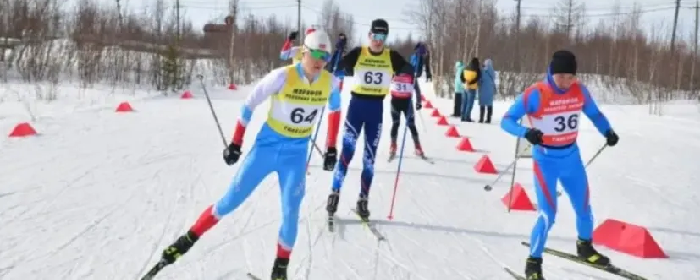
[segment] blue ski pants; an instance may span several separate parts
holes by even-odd
[[[333,183],[332,187],[334,191],[339,191],[343,184],[350,163],[356,150],[356,142],[364,127],[365,140],[364,144],[363,167],[360,180],[360,197],[368,197],[373,178],[376,153],[382,131],[383,117],[383,109],[384,103],[382,99],[372,99],[360,98],[353,96],[350,101],[347,110],[347,114],[344,125],[344,129],[342,149],[338,163],[335,169]]]
[[[279,232],[279,244],[285,248],[291,250],[296,242],[300,205],[305,194],[307,145],[296,143],[287,144],[279,143],[261,145],[255,144],[244,160],[233,180],[227,192],[214,206],[214,215],[220,218],[230,213],[241,205],[267,176],[273,172],[277,172],[280,189],[282,208],[282,222]]]
[[[536,222],[533,228],[530,241],[532,245],[530,253],[531,257],[541,258],[550,230],[555,221],[557,210],[557,181],[561,182],[562,187],[569,197],[572,206],[576,215],[576,226],[579,239],[591,240],[593,228],[593,218],[589,200],[589,189],[586,170],[577,145],[573,143],[571,147],[562,150],[552,149],[545,149],[538,146],[533,149],[533,155],[534,181],[538,207],[538,214]]]

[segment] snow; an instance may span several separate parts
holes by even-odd
[[[12,101],[9,97],[0,104],[0,128],[8,133],[17,122],[31,120],[23,104],[39,105],[33,125],[40,134],[37,138],[0,138],[0,279],[137,279],[157,261],[164,248],[187,230],[203,209],[218,199],[226,190],[238,166],[228,167],[221,161],[221,140],[200,89],[193,87],[195,99],[151,98],[148,92],[107,94],[109,89],[95,89],[72,100],[62,96],[48,105],[31,101]],[[534,212],[508,212],[499,200],[508,190],[509,173],[488,193],[482,189],[497,176],[477,174],[472,167],[483,153],[463,153],[454,149],[459,140],[443,136],[447,128],[438,125],[427,109],[417,120],[426,153],[437,161],[433,166],[414,157],[409,136],[398,189],[394,220],[387,221],[398,161],[387,163],[390,118],[387,110],[370,202],[371,211],[387,241],[379,242],[357,222],[341,223],[336,234],[325,231],[325,205],[333,174],[320,169],[322,159],[314,151],[300,223],[300,230],[289,271],[291,279],[429,280],[440,279],[509,279],[502,264],[522,272],[528,251],[518,243],[527,240],[536,216]],[[647,227],[670,259],[641,259],[599,247],[620,266],[652,279],[700,279],[700,233],[698,211],[700,172],[700,115],[695,104],[666,104],[664,116],[649,116],[647,106],[602,106],[622,139],[618,146],[606,149],[589,167],[592,206],[597,222],[612,218]],[[249,271],[267,280],[275,252],[280,213],[278,182],[273,174],[263,182],[245,204],[207,233],[186,256],[162,271],[157,279],[244,279]],[[497,103],[494,124],[460,123],[451,118],[462,134],[470,137],[474,147],[487,153],[501,172],[512,161],[515,139],[502,132],[497,124],[508,103]],[[235,91],[217,88],[208,89],[228,139],[249,85]],[[558,218],[547,245],[573,253],[576,235],[574,216],[565,195],[561,197]],[[612,275],[545,255],[545,274],[551,279],[620,279]],[[359,190],[360,152],[353,161],[342,193],[339,217],[354,220],[351,212]],[[605,140],[585,121],[579,141],[585,160],[594,154]],[[531,165],[520,159],[515,176],[533,198]],[[452,101],[435,98],[427,84],[421,88],[443,114],[451,114]],[[265,112],[256,112],[244,152],[251,148],[257,129],[265,119]],[[114,107],[121,101],[129,100],[136,113],[114,113]],[[66,96],[80,92],[78,86],[61,85],[61,93]],[[31,92],[32,86],[14,85],[15,91]],[[326,135],[324,122],[320,136]]]

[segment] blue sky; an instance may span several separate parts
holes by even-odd
[[[369,24],[373,18],[382,17],[390,23],[391,37],[404,36],[410,32],[417,35],[416,27],[406,20],[405,10],[418,5],[419,0],[335,0],[344,12],[352,14],[357,22],[356,29],[362,32],[369,28]],[[659,24],[665,24],[670,32],[674,12],[673,7],[676,0],[618,0],[623,13],[629,11],[635,2],[640,3],[645,12],[642,18],[645,27],[650,28]],[[183,15],[192,21],[198,29],[202,27],[206,22],[214,18],[223,19],[228,9],[228,0],[181,0]],[[240,0],[245,13],[252,13],[262,16],[274,15],[283,20],[288,20],[295,23],[297,15],[297,0]],[[612,8],[615,4],[615,0],[585,0],[590,20],[595,24],[601,19],[611,18]],[[679,36],[685,36],[693,31],[695,11],[691,7],[695,7],[696,1],[688,0],[682,0],[679,25]],[[549,9],[561,0],[522,0],[523,15],[546,15]],[[324,0],[302,0],[302,19],[308,23],[315,23]],[[146,7],[153,7],[155,0],[122,0],[123,4],[133,9],[141,11]],[[504,13],[514,13],[516,4],[515,0],[498,0],[497,5],[498,9]],[[116,5],[116,0],[101,0],[106,5]],[[175,0],[167,0],[168,6],[174,6]]]

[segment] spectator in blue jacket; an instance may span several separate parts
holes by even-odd
[[[493,104],[494,96],[496,92],[495,75],[495,71],[493,67],[493,63],[491,59],[486,59],[483,66],[481,79],[479,81],[478,92],[479,112],[480,116],[479,119],[479,123],[483,123],[485,114],[486,114],[486,123],[491,123],[491,120],[493,112]]]
[[[454,94],[454,108],[452,116],[455,117],[461,117],[461,112],[462,96],[465,89],[461,80],[462,73],[465,70],[464,63],[458,60],[455,64],[455,72],[454,85],[455,89]]]

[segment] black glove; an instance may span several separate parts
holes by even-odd
[[[426,82],[431,82],[432,80],[432,75],[426,75]]]
[[[236,163],[239,159],[241,155],[241,149],[240,145],[235,144],[231,143],[228,147],[223,150],[223,158],[226,164],[228,165],[232,165]]]
[[[337,149],[334,147],[328,147],[326,152],[324,155],[324,159],[323,170],[328,171],[333,171],[334,168],[337,162],[337,157],[338,157],[337,153]]]
[[[298,31],[294,31],[292,32],[288,35],[288,39],[291,41],[297,40],[296,39],[298,35]]]
[[[529,142],[533,145],[539,145],[543,143],[543,133],[539,130],[535,128],[528,128],[527,132],[525,133],[525,137],[528,142]]]
[[[605,135],[606,141],[608,146],[614,146],[618,143],[619,139],[619,137],[611,128],[609,131],[605,133]]]
[[[422,102],[418,101],[417,103],[416,101],[416,111],[420,111],[421,110],[423,106],[422,107]]]

